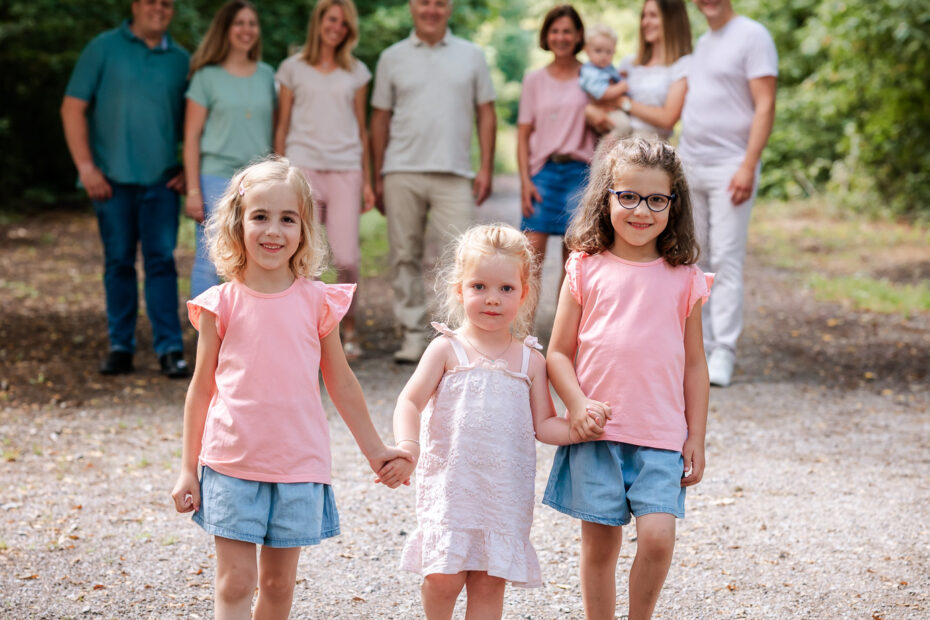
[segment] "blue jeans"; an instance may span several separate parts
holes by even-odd
[[[109,181],[114,193],[109,200],[94,203],[104,250],[105,265],[104,278],[108,332],[111,350],[134,352],[136,319],[138,314],[138,288],[135,264],[137,247],[141,244],[145,276],[145,297],[147,312],[152,326],[154,350],[159,355],[173,351],[183,351],[183,344],[178,309],[177,274],[174,258],[179,220],[179,196],[162,182],[151,185],[122,184]]]
[[[204,235],[204,224],[197,224],[195,236],[196,252],[191,274],[190,285],[190,298],[195,298],[203,292],[213,286],[219,284],[219,280],[215,267],[210,260]],[[211,175],[200,175],[205,223],[225,191],[229,182],[229,178]]]

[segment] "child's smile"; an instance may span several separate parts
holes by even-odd
[[[297,197],[288,185],[281,183],[270,185],[260,185],[247,188],[243,198],[245,204],[243,216],[243,239],[247,259],[246,274],[246,284],[254,286],[249,277],[259,277],[265,281],[280,278],[282,283],[289,285],[293,278],[290,268],[290,260],[297,250],[301,237],[302,225]]]
[[[641,262],[654,260],[659,257],[656,240],[668,225],[669,214],[674,205],[670,205],[661,212],[655,212],[646,207],[646,201],[642,200],[639,205],[632,209],[623,208],[615,195],[609,194],[610,217],[614,232],[614,241],[610,249],[612,253],[624,259]],[[613,189],[618,191],[627,190],[643,196],[654,194],[671,194],[669,176],[664,170],[656,168],[623,167],[616,170]]]

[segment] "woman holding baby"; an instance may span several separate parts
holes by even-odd
[[[680,116],[687,88],[686,74],[692,48],[691,31],[684,0],[645,0],[640,17],[639,47],[637,52],[622,59],[617,70],[627,79],[620,82],[620,96],[609,102],[604,101],[589,105],[585,112],[588,122],[600,131],[608,131],[614,127],[608,117],[610,110],[618,107],[629,114],[632,133],[643,135],[657,135],[665,140],[671,136],[673,128]]]

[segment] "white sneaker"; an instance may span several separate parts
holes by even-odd
[[[418,363],[425,350],[428,343],[424,334],[413,332],[406,332],[403,344],[393,355],[395,363]]]
[[[722,348],[718,348],[713,350],[708,359],[708,368],[710,384],[715,386],[726,387],[731,383],[735,360],[734,354],[730,351]]]

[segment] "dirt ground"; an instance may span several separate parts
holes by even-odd
[[[814,301],[791,268],[772,268],[752,254],[747,264],[747,322],[738,371],[730,389],[712,389],[705,480],[688,494],[687,518],[680,522],[675,561],[655,614],[660,618],[930,618],[930,375],[930,318],[925,313],[902,317],[863,313]],[[0,224],[0,473],[0,618],[204,618],[212,616],[213,545],[209,537],[171,508],[169,496],[180,452],[181,412],[186,384],[159,376],[146,319],[140,319],[137,372],[126,377],[102,378],[95,369],[106,348],[99,241],[91,211],[62,208]],[[376,488],[345,427],[331,408],[335,485],[343,535],[302,553],[292,618],[419,618],[419,578],[396,569],[405,536],[415,528],[413,490]],[[579,523],[538,505],[532,538],[543,566],[544,589],[507,591],[505,618],[581,618],[578,572]],[[396,343],[384,279],[374,278],[361,282],[365,355],[355,366],[376,424],[388,438],[393,401],[412,369],[392,364],[389,354]],[[930,259],[930,250],[883,267],[886,277],[909,281]],[[618,613],[623,613],[627,572],[635,550],[635,528],[629,526],[618,572]],[[550,263],[538,322],[544,342],[552,315],[553,271]],[[537,490],[541,498],[553,449],[540,445]],[[190,273],[191,251],[179,250],[179,273]],[[500,209],[509,209],[514,195],[506,190],[496,198]],[[188,328],[185,340],[192,349],[194,333]]]

